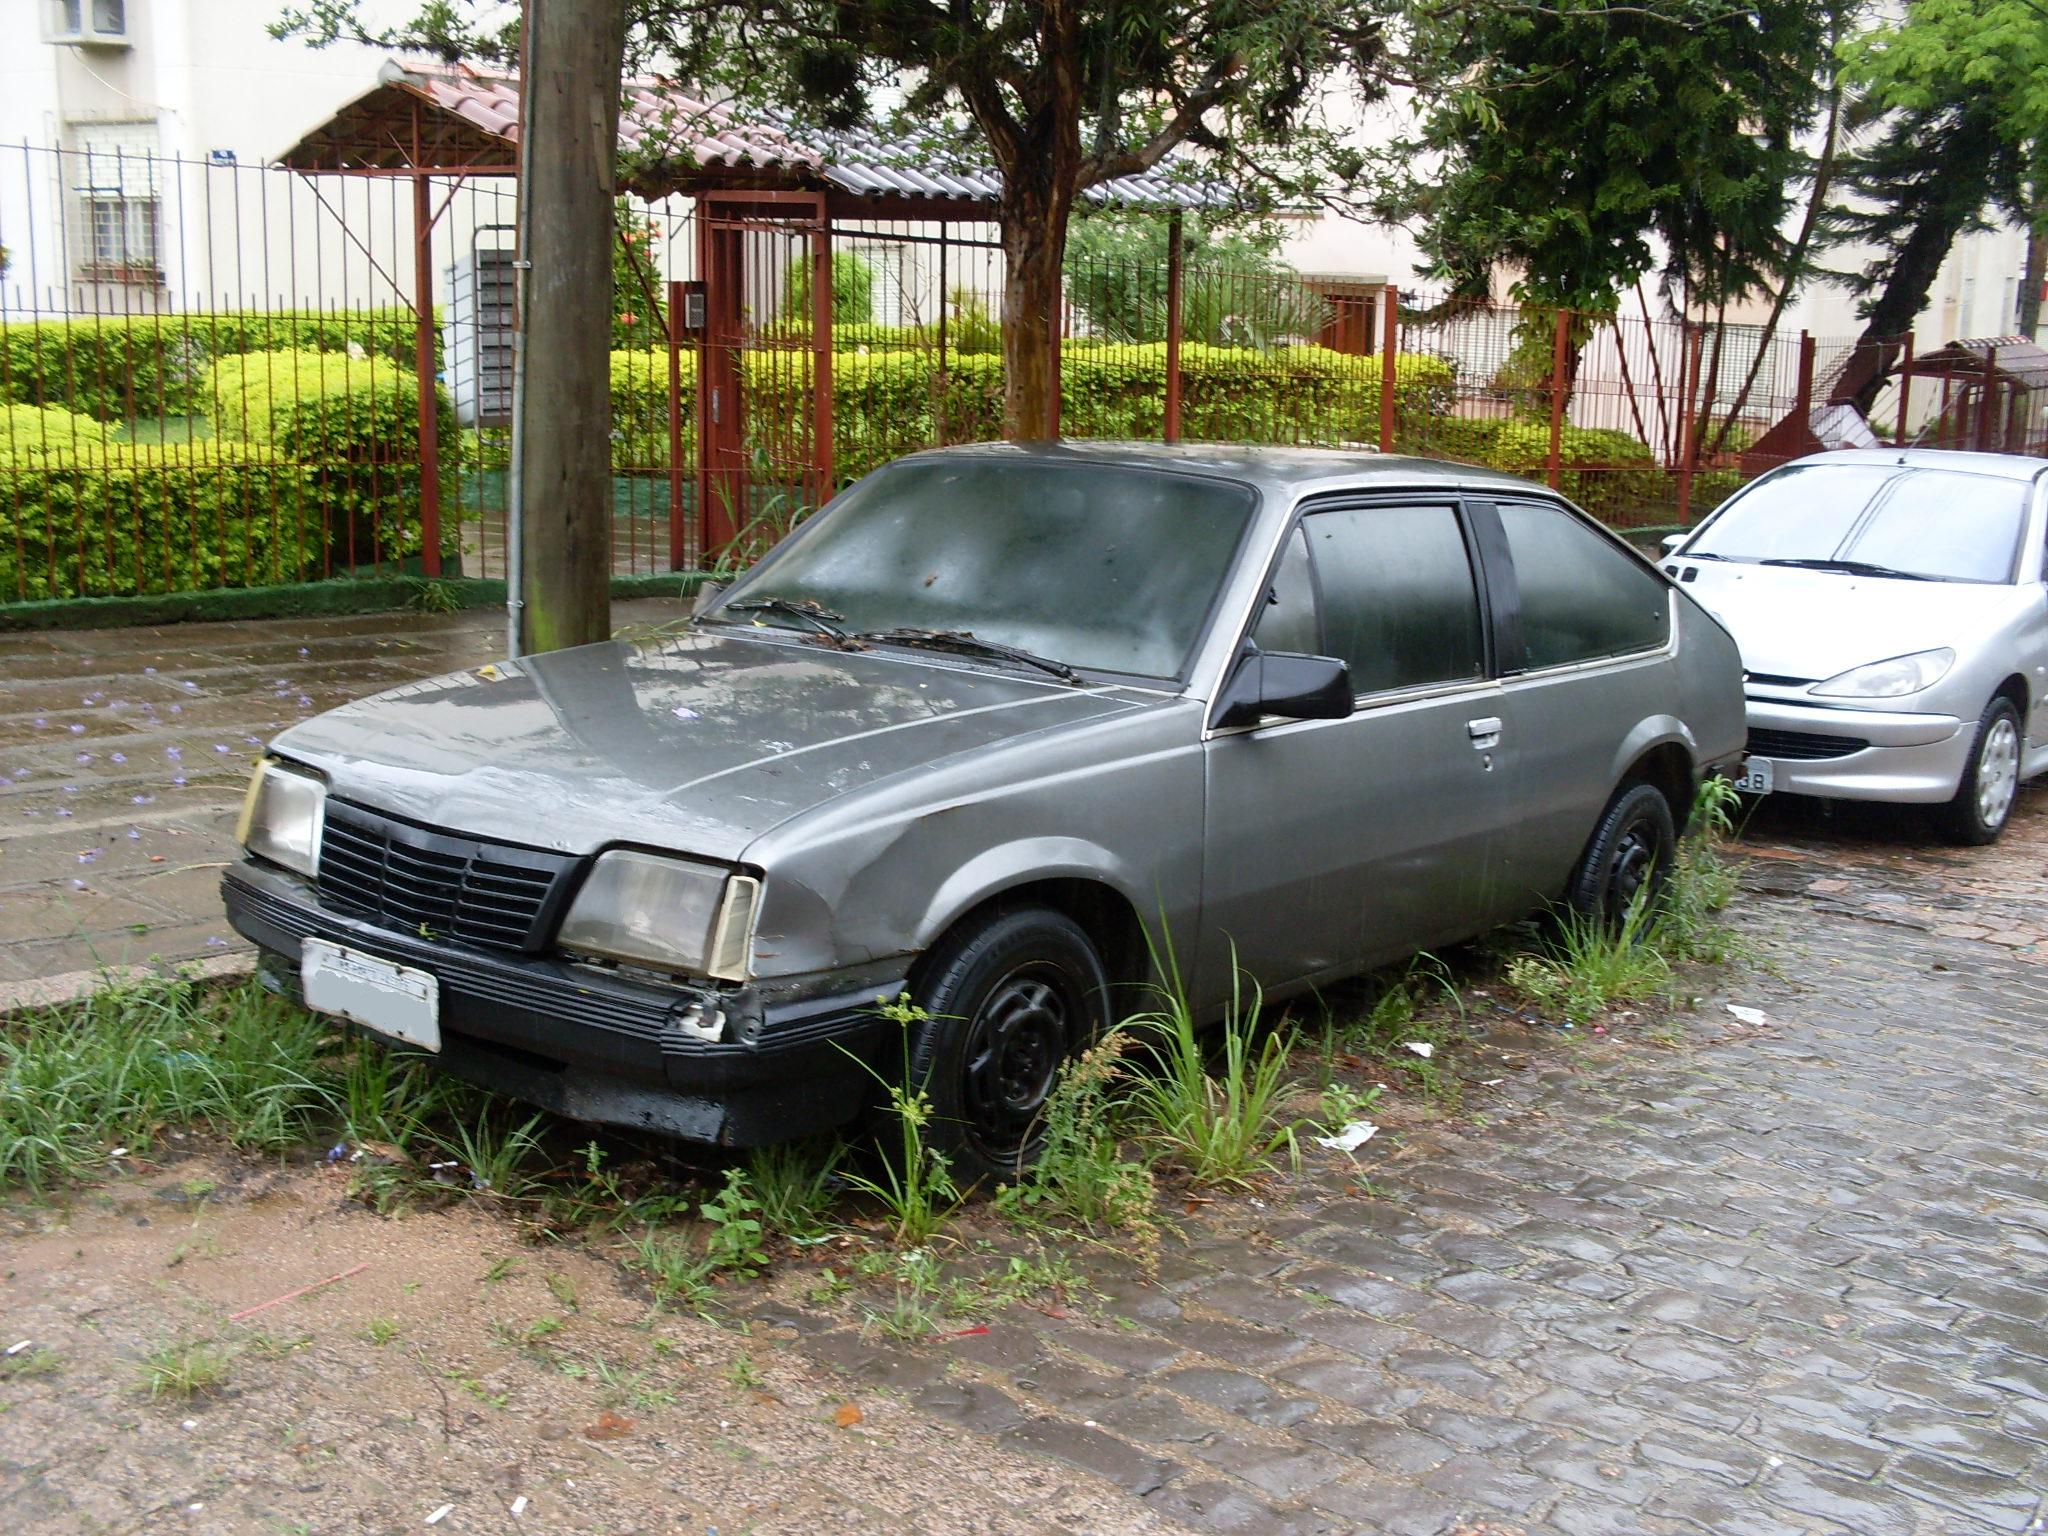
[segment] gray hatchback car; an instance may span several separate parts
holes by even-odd
[[[307,1004],[437,1057],[450,1072],[571,1116],[732,1145],[756,1144],[853,1120],[871,1100],[874,1071],[913,1072],[933,1096],[937,1139],[964,1178],[996,1174],[1031,1156],[1058,1067],[1146,983],[1160,939],[1170,940],[1197,1015],[1219,1013],[1243,975],[1276,999],[1563,902],[1612,916],[1659,876],[1702,774],[1734,766],[1744,747],[1744,701],[1736,648],[1719,624],[1631,548],[1540,486],[1467,466],[1309,450],[987,445],[915,454],[853,485],[676,633],[500,663],[381,693],[286,730],[253,780],[224,897],[232,921]],[[904,1038],[875,1005],[907,990],[930,1017]]]

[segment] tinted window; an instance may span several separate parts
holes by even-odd
[[[1521,599],[1520,628],[1524,651],[1519,666],[1533,670],[1661,646],[1669,637],[1669,597],[1664,583],[1629,554],[1564,510],[1553,506],[1503,503],[1498,508],[1513,561]],[[1503,667],[1515,670],[1516,658],[1503,657]]]
[[[1078,465],[989,457],[908,461],[876,472],[849,490],[784,550],[732,588],[710,617],[735,622],[785,623],[773,613],[731,613],[732,602],[773,596],[823,605],[855,632],[907,628],[962,631],[1081,667],[1156,677],[1179,675],[1234,558],[1253,506],[1252,492],[1236,484],[1112,465]]]
[[[1322,645],[1306,542],[1299,528],[1288,539],[1253,631],[1254,642],[1264,651],[1320,654]]]
[[[1447,506],[1360,508],[1317,513],[1303,520],[1321,593],[1326,649],[1349,663],[1354,690],[1358,695],[1480,677],[1483,670],[1481,623],[1475,583],[1464,539],[1454,510]]]

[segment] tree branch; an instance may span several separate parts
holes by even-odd
[[[1172,117],[1142,146],[1119,152],[1098,152],[1084,161],[1076,190],[1151,169],[1198,128],[1203,115],[1234,93],[1243,74],[1244,61],[1238,54],[1213,64],[1201,83],[1182,100]]]

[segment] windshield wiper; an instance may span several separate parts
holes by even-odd
[[[882,631],[861,631],[855,638],[1008,661],[1038,669],[1069,683],[1081,683],[1080,674],[1067,664],[1001,643],[980,639],[968,631],[923,629],[901,627]]]
[[[809,624],[815,632],[843,641],[852,638],[842,626],[844,615],[825,608],[815,601],[768,596],[755,598],[745,598],[724,604],[722,612],[749,612],[770,613],[795,618]]]
[[[1788,558],[1764,558],[1755,563],[1767,566],[1788,567],[1834,571],[1878,577],[1915,580],[1932,580],[1936,578],[1883,565],[1853,560],[1826,558]]]

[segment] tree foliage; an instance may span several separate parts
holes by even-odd
[[[1247,223],[1191,215],[1184,221],[1181,333],[1187,341],[1215,346],[1265,346],[1315,338],[1329,318],[1328,305],[1304,287],[1297,273],[1277,257],[1283,233],[1269,221]],[[1124,342],[1149,343],[1167,339],[1169,225],[1157,215],[1102,211],[1081,216],[1072,227],[1065,258],[1066,292],[1092,334]]]
[[[1456,84],[1428,99],[1417,138],[1400,148],[1414,168],[1390,201],[1390,211],[1420,216],[1423,250],[1458,295],[1484,296],[1497,272],[1513,271],[1517,296],[1536,306],[1607,312],[1617,291],[1658,270],[1670,291],[1695,304],[1718,304],[1783,279],[1789,248],[1782,230],[1805,159],[1795,140],[1816,115],[1830,13],[1826,0],[1760,0],[1742,7],[1711,0],[1555,0],[1550,4],[1459,4],[1452,0],[1417,0],[1413,69],[1420,76]]]

